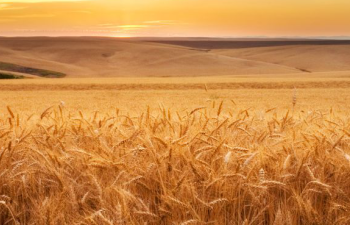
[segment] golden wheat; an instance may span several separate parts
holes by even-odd
[[[181,112],[174,112],[161,105],[158,111],[149,110],[134,117],[120,113],[72,112],[61,103],[29,116],[19,115],[11,108],[7,106],[7,114],[0,117],[0,224],[238,224],[324,224],[350,224],[350,137],[350,117],[343,114],[316,111],[305,113],[296,109],[292,116],[286,111],[275,109],[266,111],[261,119],[257,119],[253,110],[228,109],[222,100],[214,109],[203,107]]]

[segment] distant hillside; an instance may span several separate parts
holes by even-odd
[[[290,40],[259,41],[255,40],[230,40],[212,39],[208,40],[198,39],[128,39],[81,37],[62,37],[58,38],[37,37],[33,38],[0,38],[0,62],[4,62],[25,68],[36,69],[35,75],[42,76],[47,71],[61,77],[65,74],[69,77],[85,77],[150,76],[211,76],[234,75],[263,74],[288,74],[330,71],[343,71],[350,70],[350,42],[344,41],[322,41],[316,42],[302,41],[298,44]],[[33,70],[19,69],[21,73],[33,74]]]

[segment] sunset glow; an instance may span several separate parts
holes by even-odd
[[[347,11],[350,7],[350,2],[345,0],[312,0],[308,1],[296,0],[286,0],[282,1],[272,0],[234,0],[204,0],[179,0],[175,1],[167,0],[73,0],[9,0],[0,4],[0,36],[39,36],[43,35],[56,36],[115,36],[119,37],[142,36],[214,36],[223,37],[262,36],[350,36],[350,15]]]

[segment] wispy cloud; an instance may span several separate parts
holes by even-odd
[[[52,14],[28,14],[26,15],[14,15],[4,17],[6,18],[19,18],[17,19],[26,18],[44,18],[53,17],[56,15]]]
[[[128,30],[135,30],[161,27],[168,26],[172,25],[179,24],[177,21],[171,20],[155,20],[153,21],[143,21],[137,24],[129,24],[119,25],[107,23],[98,25],[103,29],[109,29]]]
[[[13,7],[9,4],[3,4],[5,3],[1,4],[0,5],[0,11],[5,10],[18,10],[26,8],[24,7]]]
[[[6,0],[3,2],[8,3],[39,3],[56,2],[75,2],[88,1],[86,0]]]
[[[65,11],[60,13],[64,14],[62,13],[66,14],[65,13],[71,14],[69,13],[78,14],[76,13],[81,14],[92,14],[92,12],[87,10],[76,10],[74,11]]]
[[[147,24],[151,24],[164,25],[171,25],[178,24],[178,22],[174,20],[156,20],[152,21],[144,21],[143,23]]]
[[[148,25],[118,25],[120,26],[116,26],[119,28],[128,30],[137,29],[142,29],[152,27]]]
[[[138,24],[121,25],[109,24],[100,24],[99,27],[101,27],[103,29],[113,29],[130,30],[134,30],[141,29],[150,28],[154,25]]]

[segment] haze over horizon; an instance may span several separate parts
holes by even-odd
[[[350,34],[350,15],[347,11],[350,7],[350,2],[343,0],[312,0],[307,2],[299,0],[287,0],[283,1],[269,0],[262,1],[254,0],[248,1],[239,0],[233,1],[227,0],[207,1],[193,0],[151,0],[145,1],[135,0],[13,0],[0,1],[0,36],[98,36],[121,37],[249,37],[314,37],[347,39]]]

